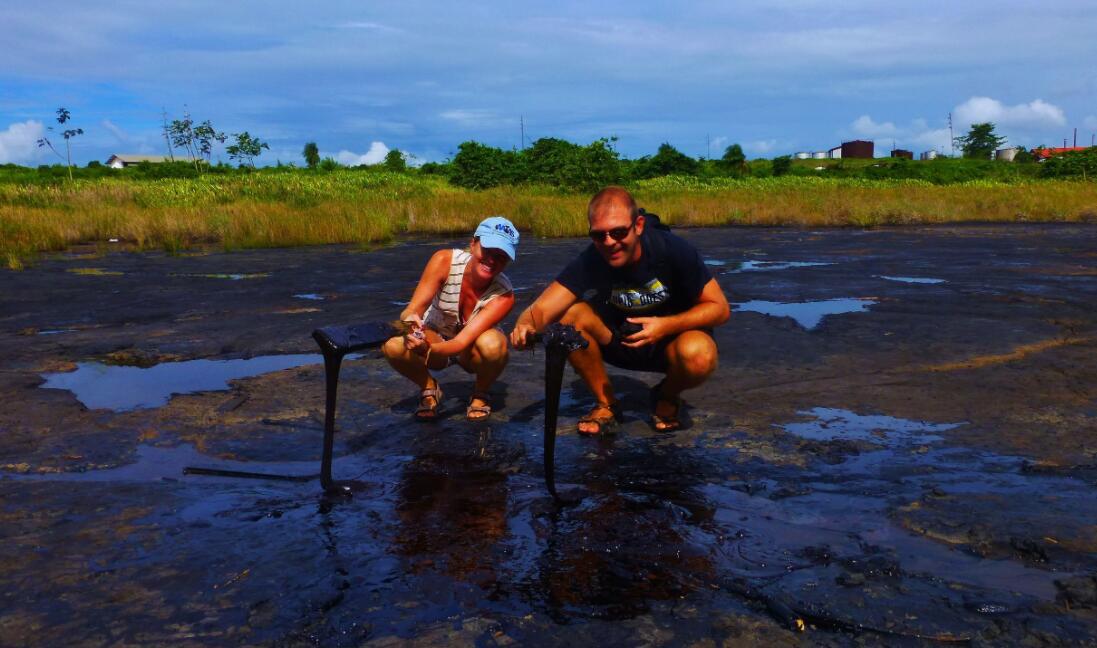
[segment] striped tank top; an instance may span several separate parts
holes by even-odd
[[[449,273],[444,283],[424,315],[424,323],[437,332],[445,339],[453,339],[467,323],[461,318],[459,302],[463,278],[466,267],[472,256],[468,251],[453,248]],[[499,296],[513,292],[512,284],[504,274],[500,273],[494,279],[477,302],[469,319],[474,318],[488,302]]]

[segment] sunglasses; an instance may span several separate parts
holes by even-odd
[[[593,241],[597,243],[603,242],[607,234],[613,241],[621,241],[628,236],[633,227],[634,223],[624,227],[619,227],[606,230],[589,230],[588,234]]]

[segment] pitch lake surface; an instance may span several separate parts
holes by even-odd
[[[0,273],[0,400],[0,645],[114,644],[527,645],[920,645],[940,642],[1097,646],[1097,226],[1012,226],[810,231],[765,229],[685,230],[734,304],[731,322],[717,331],[722,366],[706,385],[687,394],[685,430],[657,435],[647,424],[647,391],[658,376],[614,370],[612,377],[627,414],[613,435],[591,440],[572,432],[591,400],[570,369],[565,379],[556,462],[558,485],[583,497],[573,506],[556,506],[542,482],[543,355],[517,351],[494,393],[496,411],[486,424],[463,421],[471,380],[456,367],[441,374],[444,420],[432,426],[411,423],[415,393],[372,352],[344,363],[334,473],[360,486],[351,497],[324,497],[317,480],[323,413],[323,373],[309,332],[317,326],[394,318],[432,250],[458,241],[417,241],[366,252],[341,247],[167,256],[154,254],[58,255],[22,272]],[[509,274],[526,304],[585,242],[527,238]],[[187,466],[299,475],[305,482],[270,482],[183,474]]]

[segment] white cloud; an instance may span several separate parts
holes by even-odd
[[[469,127],[475,127],[489,125],[497,125],[501,123],[512,122],[517,121],[513,119],[507,120],[502,120],[495,111],[484,109],[454,109],[442,112],[438,115],[443,119],[455,122],[462,126]]]
[[[871,138],[894,137],[899,131],[893,122],[884,122],[880,123],[876,122],[868,115],[862,115],[851,124],[852,131],[857,135]]]
[[[1027,104],[1020,104],[1012,106],[1006,106],[999,101],[988,97],[972,97],[954,109],[955,123],[965,128],[976,123],[992,122],[998,126],[1043,127],[1066,125],[1067,121],[1062,109],[1041,99],[1037,99]]]
[[[1097,130],[1097,116],[1092,115],[1085,117],[1083,124],[1085,128],[1092,131]]]
[[[109,120],[102,120],[101,125],[105,129],[121,144],[128,145],[132,142],[132,138],[124,131],[119,127]]]
[[[43,136],[45,131],[42,123],[34,120],[29,120],[25,122],[11,124],[6,130],[0,132],[0,163],[26,163],[38,158],[40,154],[36,141]]]
[[[341,150],[336,154],[335,159],[340,163],[347,166],[370,165],[382,162],[390,149],[383,142],[377,141],[372,142],[368,151],[364,154],[359,154],[346,150]]]
[[[338,24],[337,27],[341,29],[349,29],[366,30],[379,32],[396,33],[403,33],[405,30],[375,22],[355,21]]]
[[[918,145],[919,152],[923,150],[933,149],[940,153],[951,152],[951,142],[948,128],[942,128],[938,129],[926,129],[916,133],[905,140]]]
[[[767,154],[773,151],[777,146],[777,141],[773,139],[768,140],[758,140],[745,143],[742,147],[747,151],[759,154]]]

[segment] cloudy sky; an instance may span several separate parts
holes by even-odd
[[[426,160],[446,160],[465,139],[507,148],[521,146],[521,122],[529,140],[552,135],[581,143],[616,135],[618,151],[629,158],[651,153],[664,141],[693,156],[719,155],[729,143],[740,142],[751,158],[825,149],[851,138],[876,139],[879,153],[892,147],[949,150],[948,113],[960,133],[972,122],[993,121],[1014,145],[1059,145],[1078,128],[1080,145],[1097,132],[1097,3],[1092,0],[914,2],[775,0],[752,2],[545,2],[457,2],[180,0],[5,0],[0,5],[0,163],[40,164],[52,159],[34,145],[63,105],[86,134],[73,140],[75,161],[104,160],[113,152],[162,154],[161,112],[177,119],[184,109],[230,133],[246,130],[271,144],[260,163],[300,162],[304,142],[317,141],[322,154],[347,163],[374,162],[394,147]]]

